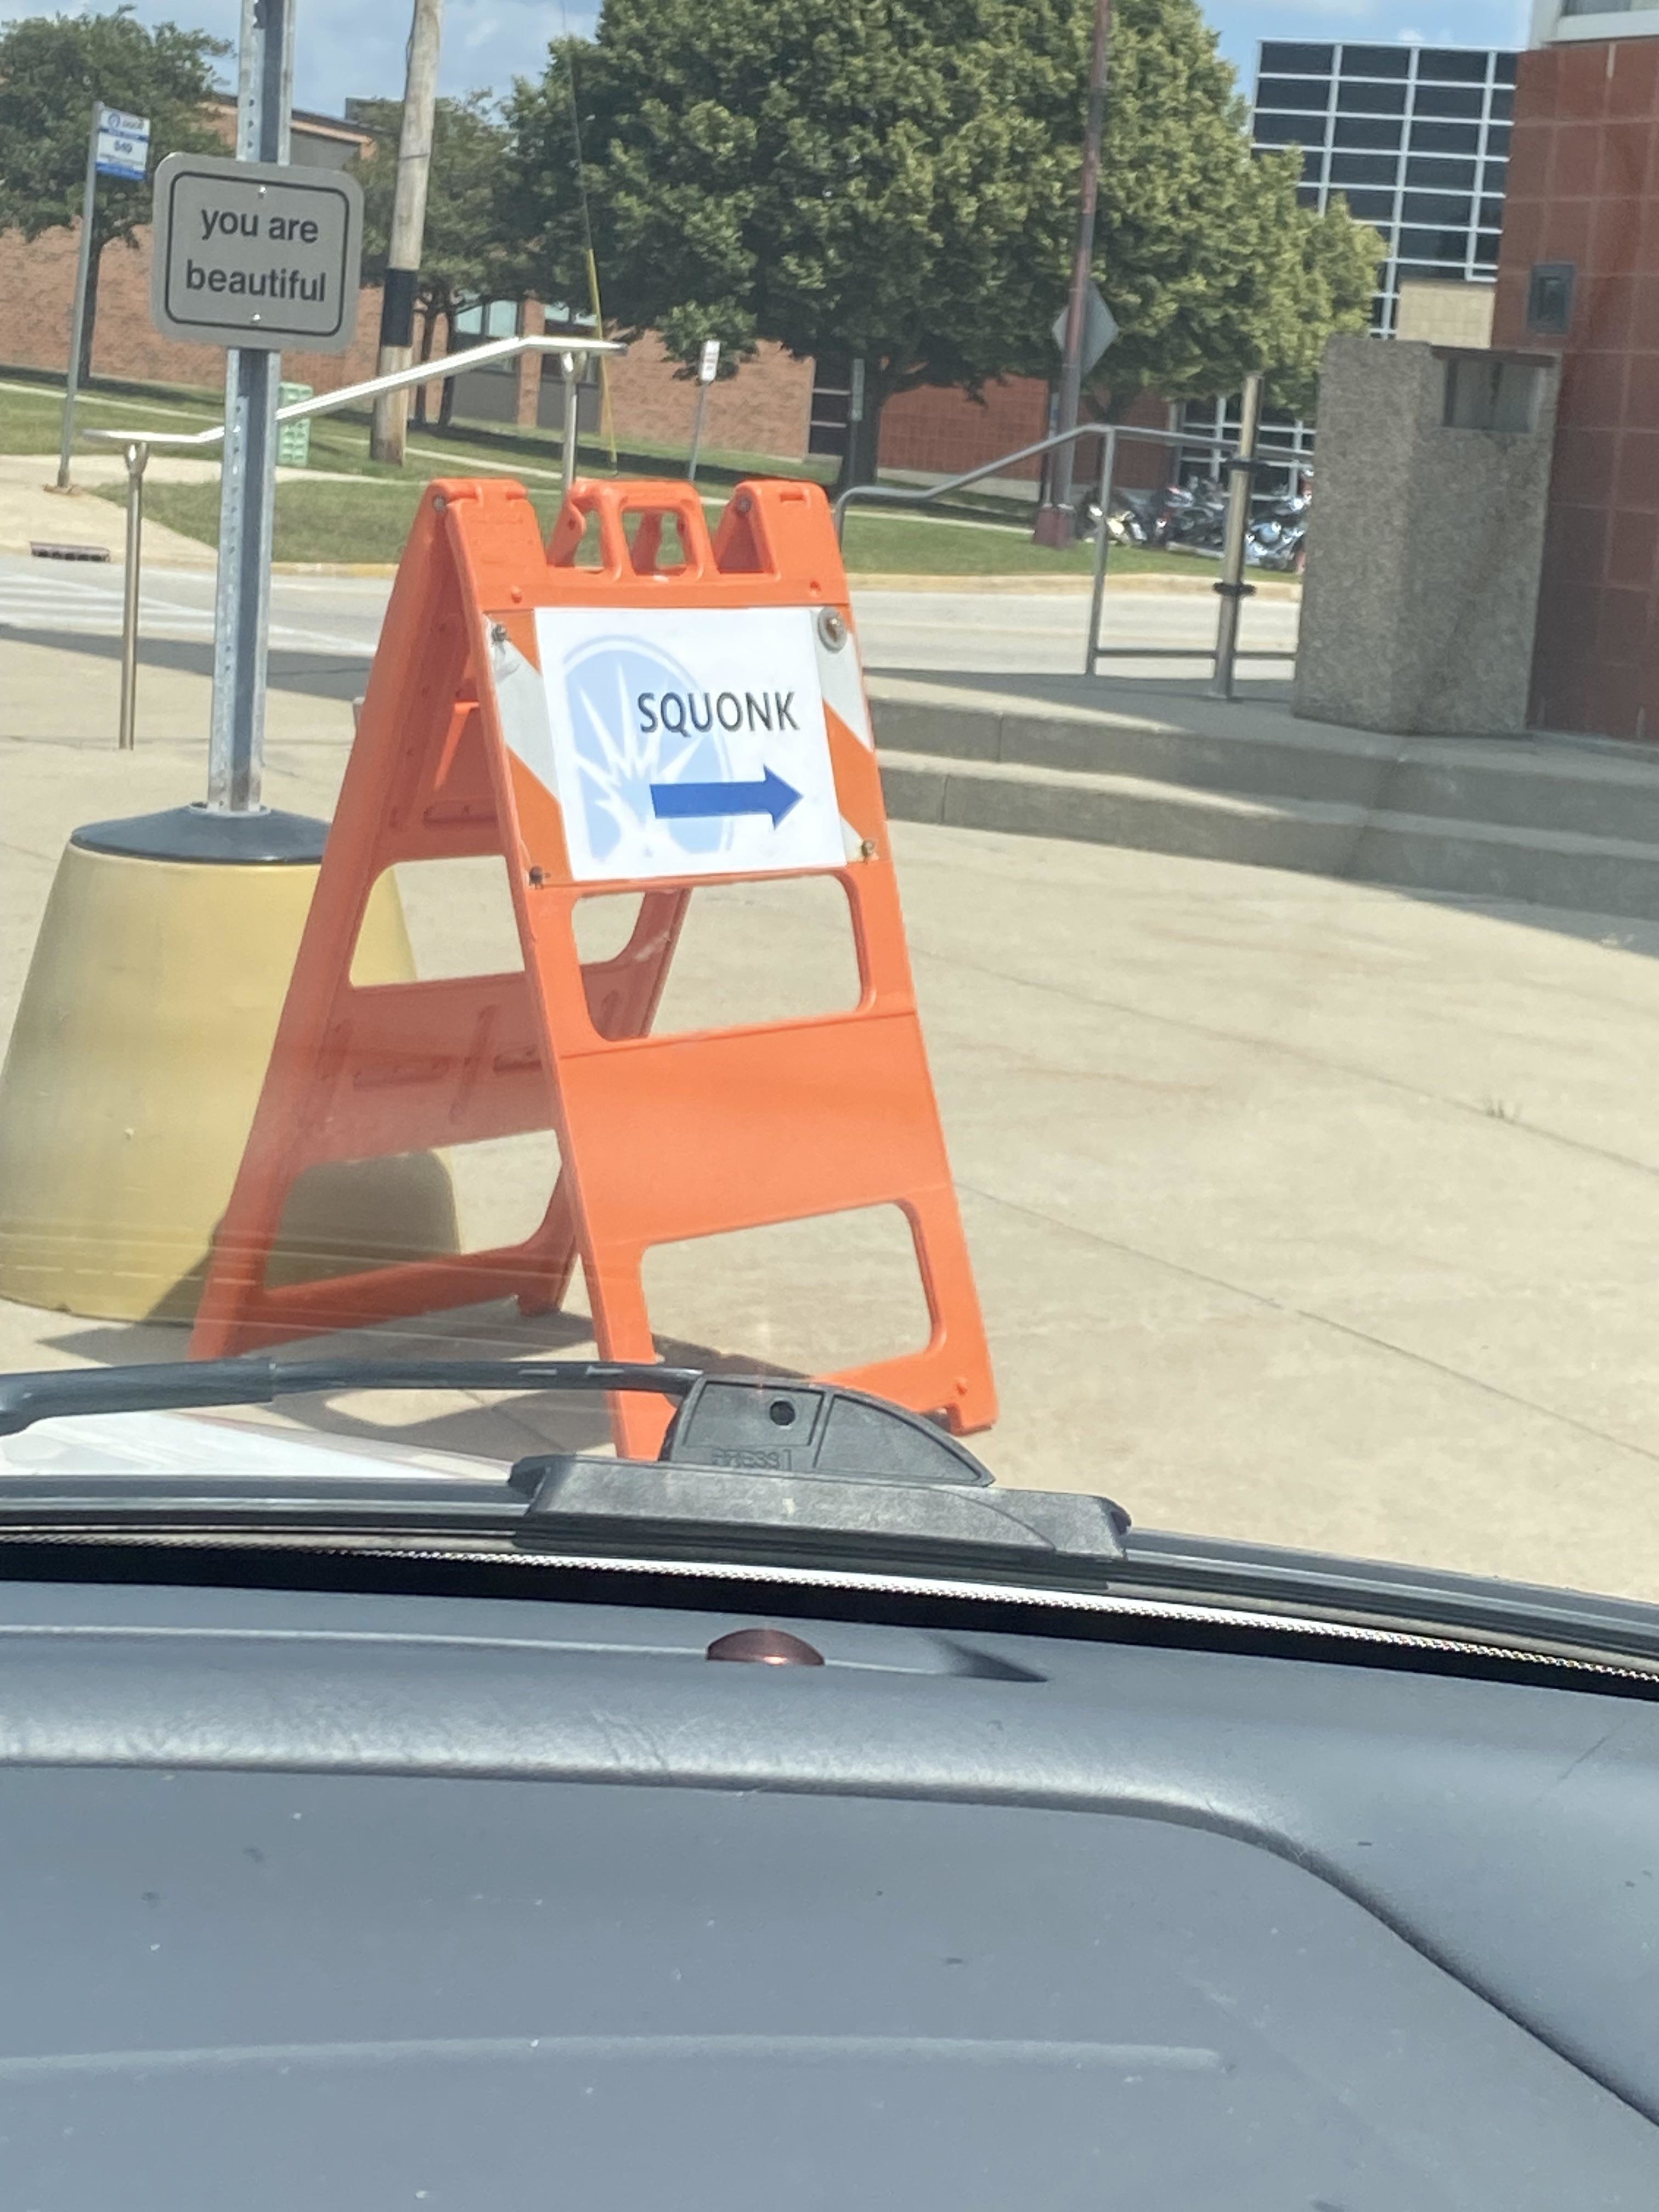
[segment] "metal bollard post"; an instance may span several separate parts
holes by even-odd
[[[1221,580],[1213,586],[1220,598],[1211,696],[1231,700],[1242,600],[1254,593],[1254,586],[1243,581],[1261,387],[1260,374],[1247,375],[1242,401],[1239,451],[1227,464],[1228,488]]]
[[[1115,425],[1106,429],[1101,441],[1101,456],[1097,493],[1097,513],[1089,631],[1084,672],[1091,677],[1096,672],[1100,646],[1100,630],[1109,544],[1107,520],[1115,470],[1117,430]]]
[[[142,554],[143,480],[149,450],[147,443],[135,440],[124,448],[127,472],[120,697],[118,750],[131,750],[135,747],[137,663]]]
[[[579,390],[574,355],[565,353],[561,357],[563,382],[563,436],[562,472],[563,494],[567,499],[571,495],[579,470]]]

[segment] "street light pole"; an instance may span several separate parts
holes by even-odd
[[[1087,112],[1082,154],[1078,229],[1066,313],[1064,353],[1054,433],[1062,434],[1076,428],[1080,407],[1083,354],[1091,272],[1102,138],[1104,126],[1112,0],[1097,0]],[[1038,512],[1034,535],[1037,542],[1053,546],[1068,545],[1076,535],[1071,507],[1074,448],[1070,442],[1055,449],[1050,473],[1048,500]]]
[[[443,0],[414,0],[399,147],[383,296],[377,374],[386,376],[410,365],[413,356],[415,301],[421,258],[433,143]],[[369,453],[374,460],[403,465],[410,392],[404,388],[384,394],[374,404]]]

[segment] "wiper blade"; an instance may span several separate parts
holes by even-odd
[[[656,1462],[550,1454],[521,1459],[505,1481],[246,1475],[234,1472],[234,1434],[227,1432],[228,1474],[27,1477],[0,1482],[0,1537],[192,1534],[295,1542],[326,1534],[423,1540],[443,1531],[545,1554],[908,1571],[1049,1573],[1121,1563],[1128,1516],[1111,1501],[1082,1493],[1000,1490],[971,1453],[929,1420],[878,1399],[830,1383],[726,1376],[645,1364],[493,1361],[283,1363],[258,1358],[0,1376],[0,1434],[52,1415],[260,1403],[292,1392],[382,1388],[653,1391],[681,1401]]]
[[[282,1361],[258,1356],[217,1360],[0,1374],[0,1435],[17,1433],[44,1419],[93,1414],[270,1404],[283,1395],[369,1389],[647,1392],[682,1400],[699,1379],[700,1370],[651,1364],[567,1360],[536,1362],[497,1359]]]

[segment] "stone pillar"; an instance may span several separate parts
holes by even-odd
[[[1516,732],[1525,727],[1552,454],[1558,366],[1551,356],[1441,346],[1354,335],[1333,337],[1326,351],[1320,387],[1313,497],[1294,698],[1297,715],[1396,734]]]

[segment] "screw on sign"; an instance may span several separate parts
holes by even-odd
[[[984,1334],[917,1018],[871,726],[829,505],[815,484],[741,485],[711,538],[697,494],[685,483],[579,483],[544,550],[523,489],[495,481],[429,487],[398,573],[260,1103],[209,1270],[191,1352],[212,1357],[294,1336],[515,1295],[526,1313],[557,1309],[580,1263],[601,1357],[654,1358],[641,1267],[651,1247],[771,1224],[896,1205],[908,1218],[932,1326],[927,1343],[834,1378],[945,1419],[957,1432],[988,1426],[996,1410]],[[266,1264],[295,1180],[320,1162],[380,1158],[552,1127],[562,1173],[540,1227],[520,1244],[300,1283],[268,1283]],[[862,988],[855,1006],[813,1018],[660,1036],[652,1027],[687,911],[702,883],[812,875],[836,878],[846,896]],[[354,990],[352,942],[371,884],[400,861],[495,854],[504,859],[526,964],[520,972]],[[585,896],[629,890],[641,894],[633,937],[609,960],[581,960],[574,919]],[[617,1449],[636,1457],[655,1452],[669,1413],[665,1401],[629,1395],[611,1407]],[[576,565],[590,523],[598,522],[599,565]]]

